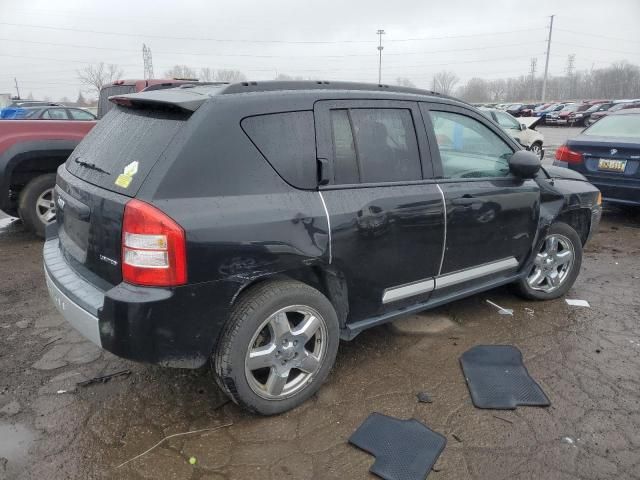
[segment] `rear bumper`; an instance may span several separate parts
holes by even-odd
[[[588,180],[600,190],[605,201],[612,203],[627,205],[633,205],[640,206],[640,182],[627,181],[623,184],[620,182],[608,182],[605,180],[587,176]]]
[[[85,310],[65,294],[65,293],[52,279],[47,269],[45,267],[45,277],[50,296],[54,304],[58,310],[69,323],[80,333],[86,338],[95,344],[101,347],[98,318]]]
[[[45,275],[52,300],[65,319],[87,339],[118,356],[137,361],[181,368],[197,368],[205,364],[213,351],[229,313],[230,306],[239,286],[231,282],[208,282],[174,288],[160,288],[144,287],[121,283],[106,291],[102,291],[77,273],[69,264],[60,248],[58,237],[47,239],[44,248],[44,261]]]

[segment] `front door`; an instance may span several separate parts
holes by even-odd
[[[447,291],[471,288],[476,284],[497,280],[514,274],[525,260],[532,247],[537,230],[540,200],[539,186],[532,180],[523,180],[512,175],[509,170],[508,160],[515,150],[513,141],[479,114],[469,109],[435,104],[422,105],[423,115],[429,119],[428,132],[438,147],[438,158],[434,162],[446,205],[446,244],[442,267],[435,289]]]
[[[426,301],[431,294],[441,261],[444,232],[444,213],[442,197],[437,185],[433,179],[427,137],[419,108],[416,102],[377,100],[318,101],[315,108],[319,163],[325,184],[319,188],[330,220],[331,244],[331,263],[346,276],[350,303],[349,322],[368,319],[403,306]]]

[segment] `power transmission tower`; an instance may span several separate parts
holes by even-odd
[[[382,55],[382,51],[384,47],[382,45],[382,35],[385,34],[385,30],[380,29],[376,32],[379,37],[379,44],[377,48],[379,52],[379,67],[378,84],[381,84],[381,71]]]
[[[150,48],[143,43],[143,47],[142,50],[143,54],[144,70],[144,79],[150,79],[154,77],[152,59],[152,53]]]
[[[574,70],[575,54],[569,54],[567,60],[567,66],[566,70],[567,72],[567,76],[570,77],[573,75]]]
[[[17,94],[17,98],[20,99],[20,94],[18,85],[17,78],[14,77],[15,86]]]
[[[530,62],[530,71],[531,93],[531,100],[535,99],[535,76],[537,64],[537,58],[533,57]]]
[[[574,72],[575,54],[569,54],[567,60],[567,67],[566,67],[568,86],[568,97],[572,98],[574,95]]]
[[[555,15],[551,15],[550,18],[549,34],[548,38],[546,56],[545,67],[543,81],[541,97],[541,101],[543,102],[545,101],[546,89],[548,73],[548,69],[550,53],[551,46],[552,32],[554,19]]]

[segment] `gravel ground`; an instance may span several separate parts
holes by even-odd
[[[334,371],[319,393],[302,407],[278,417],[258,418],[240,410],[220,393],[207,369],[192,371],[172,370],[125,361],[99,350],[68,327],[48,299],[42,272],[41,242],[24,232],[19,221],[0,219],[0,443],[0,479],[227,479],[366,479],[373,457],[348,445],[346,439],[372,411],[403,418],[414,417],[446,436],[448,443],[428,479],[640,479],[640,263],[640,212],[607,208],[599,233],[586,248],[581,275],[567,298],[588,299],[592,308],[569,307],[563,299],[539,303],[522,301],[505,287],[463,300],[441,309],[430,334],[402,335],[400,329],[383,326],[366,332],[349,343],[342,343]],[[458,361],[460,354],[477,344],[512,344],[522,350],[527,368],[552,401],[549,408],[520,407],[512,412],[474,409]],[[151,447],[164,437],[177,433],[231,424],[216,430],[171,438],[150,453],[121,467],[117,466]],[[87,387],[75,386],[78,381],[130,368],[132,374]],[[513,317],[500,315],[485,299],[514,310]],[[416,392],[427,391],[434,401],[430,404],[416,402]],[[194,455],[196,466],[187,462]]]

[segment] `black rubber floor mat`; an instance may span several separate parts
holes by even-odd
[[[492,345],[490,346],[476,346],[467,351],[461,356],[460,361],[473,402],[476,407],[486,409],[515,409],[517,405],[528,406],[550,406],[550,401],[537,383],[532,379],[523,363],[522,354],[516,347],[505,345]]]
[[[430,471],[446,445],[446,438],[440,434],[433,431],[415,419],[403,420],[390,417],[377,413],[372,413],[350,437],[349,442],[361,449],[375,456],[376,460],[370,469],[371,472],[386,480],[424,480]]]

